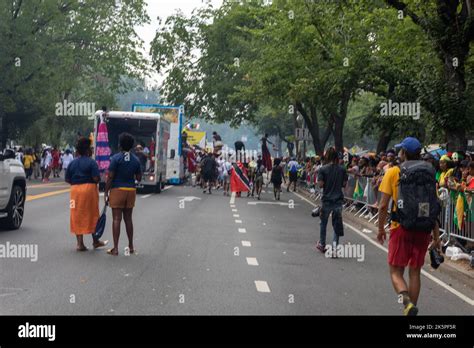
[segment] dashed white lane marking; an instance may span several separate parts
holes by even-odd
[[[242,246],[247,247],[251,247],[251,242],[249,241],[242,241],[241,244],[242,242]]]
[[[474,300],[465,295],[457,290],[453,288],[438,278],[434,276],[422,269],[421,273],[428,278],[445,289],[461,299],[466,302],[472,306],[474,306]],[[362,232],[356,228],[349,224],[344,222],[344,225],[348,227],[362,237],[378,248],[388,253],[388,249],[385,247],[379,244]],[[313,206],[316,207],[316,204],[315,204],[299,194],[293,192],[293,193]]]
[[[230,202],[230,204],[234,204],[235,202],[236,192],[232,192]]]
[[[255,284],[258,292],[269,293],[270,293],[270,289],[267,282],[266,281],[262,281],[259,280],[255,281]]]
[[[235,223],[240,224],[242,223],[242,220],[235,220]]]
[[[230,207],[231,208],[236,208],[236,206],[231,204]]]
[[[239,228],[238,231],[240,233],[246,233],[246,229],[244,228]]]
[[[249,265],[253,266],[257,266],[259,265],[257,259],[252,257],[247,257],[246,260],[248,264]]]
[[[143,196],[140,198],[144,199],[149,197],[153,195],[152,194],[148,194]]]
[[[235,218],[239,218],[241,216],[238,214],[233,214],[234,219]]]
[[[246,204],[250,205],[254,205],[263,204],[272,205],[289,206],[290,204],[290,203],[280,202],[274,202],[264,201],[260,201],[258,202],[249,202]],[[293,206],[297,206],[299,204],[293,203],[291,203]]]
[[[238,210],[236,209],[232,209],[232,212],[238,212]]]

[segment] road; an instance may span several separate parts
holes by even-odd
[[[347,227],[342,242],[365,245],[364,261],[360,262],[353,258],[330,259],[315,250],[314,246],[319,236],[319,220],[309,216],[312,206],[295,194],[283,192],[282,203],[293,200],[294,205],[275,205],[269,189],[259,202],[251,198],[236,198],[234,204],[219,191],[209,195],[195,187],[168,187],[162,194],[139,195],[134,213],[136,255],[124,256],[123,248],[127,245],[125,231],[122,225],[120,257],[106,255],[105,250],[92,250],[82,253],[75,252],[75,238],[69,232],[69,197],[67,183],[29,185],[24,224],[19,231],[0,231],[0,244],[38,244],[38,259],[35,263],[27,259],[1,259],[0,315],[85,315],[89,314],[106,315],[304,315],[399,315],[402,309],[391,286],[384,252]],[[473,307],[438,284],[424,277],[420,302],[420,315],[473,315]],[[111,240],[111,215],[109,211],[105,238]],[[86,237],[86,243],[91,248],[91,238]],[[332,229],[328,229],[328,240],[332,237]]]

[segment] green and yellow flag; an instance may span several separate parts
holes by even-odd
[[[468,206],[465,194],[463,192],[459,192],[456,201],[454,213],[454,222],[457,227],[461,230],[464,222],[464,214],[467,212]]]
[[[359,179],[357,179],[356,184],[353,195],[353,199],[358,200],[358,199],[362,199],[364,194],[364,190],[362,188],[359,183]]]

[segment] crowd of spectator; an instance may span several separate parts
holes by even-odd
[[[436,179],[438,188],[446,188],[458,191],[474,191],[474,167],[473,154],[462,151],[448,152],[441,156],[437,156],[430,153],[425,153],[422,157],[423,160],[432,164],[436,170]],[[340,164],[345,166],[349,175],[351,175],[355,178],[359,178],[363,177],[367,178],[371,188],[377,196],[378,188],[386,171],[391,167],[399,165],[399,159],[394,149],[389,150],[378,154],[370,153],[359,155],[353,155],[347,152],[339,155],[340,159]],[[320,156],[312,156],[299,161],[299,182],[310,188],[316,188],[318,170],[324,164]]]

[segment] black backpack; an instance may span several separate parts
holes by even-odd
[[[400,176],[398,190],[397,211],[394,213],[393,220],[398,222],[406,229],[412,231],[417,231],[430,233],[434,228],[438,218],[441,208],[437,195],[435,173],[434,167],[430,163],[423,161],[406,161],[400,165]]]

